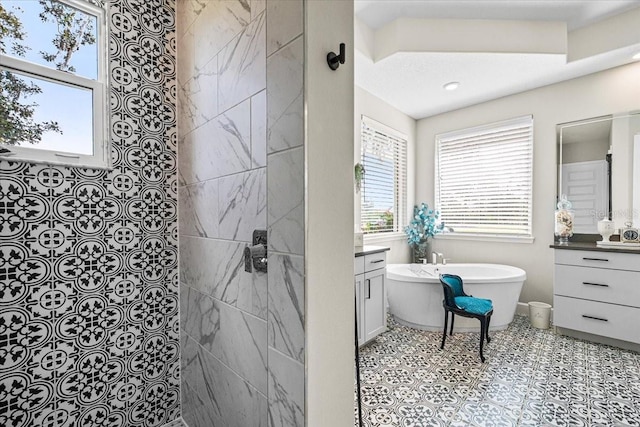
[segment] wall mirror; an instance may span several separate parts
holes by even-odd
[[[622,227],[627,221],[632,221],[635,226],[640,226],[640,110],[597,117],[557,125],[558,163],[558,185],[556,199],[565,194],[575,210],[574,233],[585,234],[597,234],[597,221],[608,217],[614,221],[616,229]]]

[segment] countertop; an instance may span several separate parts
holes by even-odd
[[[371,254],[389,251],[390,247],[365,245],[366,246],[356,246],[355,249],[355,257],[358,257]]]
[[[620,253],[627,253],[640,254],[640,249],[626,248],[623,247],[619,248],[609,248],[601,247],[597,246],[595,242],[570,242],[567,244],[562,245],[555,243],[549,246],[552,248],[557,249],[571,250],[588,251],[609,252]]]

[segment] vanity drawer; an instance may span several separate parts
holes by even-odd
[[[638,255],[634,254],[608,252],[590,251],[568,250],[555,250],[555,263],[558,264],[609,269],[640,271],[640,264]]]
[[[355,275],[362,274],[365,272],[365,263],[364,256],[357,256],[359,257],[355,257],[354,264],[354,273]]]
[[[640,329],[637,325],[637,321],[640,317],[640,309],[636,308],[560,296],[555,295],[554,300],[554,308],[553,317],[555,326],[613,338],[636,343],[640,343]]]
[[[587,267],[581,267],[566,265],[555,265],[554,294],[559,295],[619,304],[630,306],[640,307],[640,272],[619,270],[600,269]]]
[[[386,252],[380,252],[378,253],[370,254],[364,256],[364,264],[365,272],[383,268],[386,266]]]

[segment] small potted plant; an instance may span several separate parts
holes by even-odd
[[[409,224],[404,230],[408,238],[408,242],[413,250],[413,263],[420,262],[423,259],[428,259],[430,251],[430,238],[443,231],[444,227],[444,223],[439,221],[439,212],[431,209],[424,202],[420,206],[416,205],[413,210],[413,216]]]

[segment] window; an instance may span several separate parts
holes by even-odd
[[[407,188],[406,165],[407,141],[406,136],[382,124],[363,116],[361,127],[362,153],[362,163],[365,172],[361,185],[361,229],[365,234],[401,232],[406,222],[406,198]]]
[[[34,162],[57,163],[97,167],[109,166],[109,152],[106,119],[107,102],[105,86],[106,70],[106,31],[105,10],[83,0],[0,0],[0,121],[0,157]]]
[[[457,234],[472,235],[487,235],[517,237],[532,237],[532,174],[533,120],[532,115],[492,124],[443,134],[436,135],[436,207],[440,212],[442,221]]]

